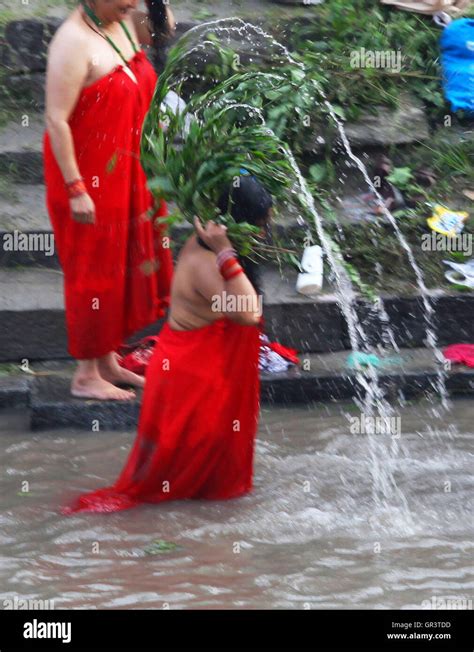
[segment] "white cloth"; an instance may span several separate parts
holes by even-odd
[[[293,363],[285,359],[279,354],[271,349],[268,345],[270,342],[267,336],[261,333],[260,338],[259,371],[266,373],[277,373],[285,371],[294,365]]]

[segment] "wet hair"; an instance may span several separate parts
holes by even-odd
[[[238,186],[234,188],[233,184],[222,192],[217,205],[222,214],[228,211],[230,197],[231,201],[230,213],[236,222],[246,222],[252,225],[265,228],[267,224],[269,211],[273,205],[272,197],[263,185],[253,176],[244,171]],[[262,294],[261,281],[259,271],[259,265],[248,257],[240,256],[240,262],[247,276],[258,294]]]
[[[162,0],[144,0],[148,11],[148,14],[152,29],[152,37],[155,48],[159,50],[165,46],[169,35],[169,29],[167,9],[167,4]]]
[[[229,204],[229,196],[231,199],[231,204],[230,213],[236,222],[247,222],[250,224],[258,226],[264,226],[268,218],[268,212],[273,205],[273,201],[270,194],[255,177],[247,173],[239,177],[239,185],[236,187],[231,186],[223,191],[218,201],[218,207],[222,213],[228,212]]]
[[[151,56],[152,62],[158,75],[162,73],[166,65],[167,59],[167,48],[169,44],[170,37],[169,24],[167,10],[167,4],[162,0],[145,0],[146,6],[148,11],[149,21],[151,25],[151,33],[153,48]]]

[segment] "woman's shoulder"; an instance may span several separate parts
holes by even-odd
[[[186,242],[181,249],[176,261],[176,269],[180,268],[181,274],[195,280],[203,274],[207,276],[211,273],[217,270],[215,259],[215,254],[198,245],[195,237],[191,237]]]
[[[77,13],[74,10],[61,24],[55,33],[51,41],[50,46],[51,49],[60,47],[61,50],[66,48],[70,50],[81,48],[76,50],[76,55],[81,53],[87,44],[89,39],[86,31],[81,23]]]

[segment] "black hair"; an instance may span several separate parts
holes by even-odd
[[[154,31],[158,33],[166,34],[168,30],[168,22],[167,5],[161,0],[145,0],[150,21]]]
[[[248,174],[245,174],[239,177],[239,184],[235,187],[233,183],[221,193],[217,205],[221,213],[227,213],[229,206],[229,197],[231,201],[230,213],[236,222],[246,222],[252,225],[265,228],[267,223],[269,210],[273,207],[273,198],[266,189],[255,177]],[[258,264],[254,260],[240,255],[239,259],[244,271],[258,294],[263,294],[262,290]]]
[[[165,50],[169,37],[169,25],[167,9],[169,5],[165,4],[164,0],[145,0],[152,31],[152,39],[155,50],[154,61],[157,70],[161,73],[166,63],[166,55]]]
[[[253,225],[261,226],[266,222],[270,208],[274,205],[270,194],[254,176],[247,174],[239,177],[239,184],[235,187],[233,185],[222,192],[218,201],[218,207],[222,213],[227,212],[229,205],[229,195],[231,199],[231,206],[230,213],[236,222],[247,222]]]

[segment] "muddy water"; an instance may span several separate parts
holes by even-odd
[[[189,501],[150,506],[111,515],[84,514],[71,517],[61,516],[57,508],[78,493],[111,483],[119,473],[135,433],[91,433],[64,431],[36,434],[27,432],[25,416],[0,415],[1,528],[0,593],[2,599],[16,597],[54,600],[55,608],[320,608],[422,608],[435,599],[470,599],[474,583],[470,572],[472,556],[471,484],[474,402],[456,401],[449,419],[430,432],[431,415],[425,406],[406,407],[401,418],[401,451],[394,474],[408,501],[411,519],[397,506],[375,507],[372,498],[372,480],[366,435],[352,435],[341,410],[351,411],[351,406],[310,409],[264,409],[256,452],[254,493],[243,498],[222,503]],[[149,547],[158,539],[177,545],[162,553]]]

